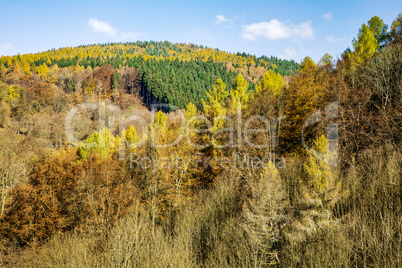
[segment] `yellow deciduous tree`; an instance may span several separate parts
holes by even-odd
[[[255,91],[257,95],[258,94],[262,91],[267,89],[272,91],[274,94],[276,96],[281,94],[281,89],[284,87],[285,83],[283,78],[278,72],[278,74],[274,71],[273,70],[269,70],[269,71],[265,73],[261,80],[259,81],[255,87]]]
[[[369,58],[373,56],[378,47],[378,43],[372,30],[365,24],[363,24],[361,28],[359,30],[358,38],[353,40],[353,44],[355,52],[356,60],[356,64],[358,65],[365,61]]]
[[[325,53],[321,58],[319,62],[319,65],[325,68],[332,68],[332,64],[333,58],[329,53]]]
[[[136,145],[139,141],[140,139],[137,134],[137,132],[134,126],[133,125],[129,125],[131,126],[126,130],[124,129],[122,132],[122,137],[121,142],[125,142],[127,146],[127,147],[131,148],[135,150],[136,149]]]
[[[229,93],[226,89],[226,84],[220,79],[218,79],[215,84],[212,88],[212,90],[209,90],[206,94],[208,98],[208,100],[206,103],[203,99],[202,101],[204,112],[208,112],[211,107],[218,103],[222,104],[224,100],[225,100]]]
[[[233,88],[231,89],[230,96],[231,98],[230,103],[230,107],[232,111],[235,111],[239,105],[242,109],[246,109],[248,104],[250,100],[250,95],[248,92],[247,93],[249,84],[243,77],[243,76],[239,74],[236,78],[235,81]]]
[[[81,143],[78,144],[77,155],[82,159],[86,159],[90,151],[98,153],[102,159],[110,157],[114,151],[116,147],[116,139],[113,135],[106,127],[99,132],[100,133],[96,132],[90,136],[86,139],[85,144]]]
[[[197,109],[195,105],[194,104],[190,102],[187,106],[186,109],[185,113],[185,117],[186,121],[190,120],[192,118],[197,115]]]
[[[304,167],[308,176],[306,182],[310,190],[310,193],[315,196],[318,196],[325,205],[331,199],[329,194],[330,192],[332,197],[334,190],[340,191],[340,185],[336,181],[336,173],[332,167],[329,164],[334,156],[335,152],[330,151],[328,141],[325,136],[321,135],[318,139],[314,141],[314,145],[311,150],[307,150],[308,160]]]
[[[37,74],[41,76],[42,77],[46,76],[48,74],[49,70],[49,69],[45,63],[41,64],[43,65],[39,65],[36,69]]]
[[[308,56],[306,56],[301,63],[301,69],[315,68],[316,66],[316,65],[312,59]]]
[[[208,118],[213,120],[213,129],[210,131],[214,132],[218,129],[222,127],[224,121],[219,118],[226,116],[227,112],[225,101],[229,93],[226,89],[226,84],[220,79],[218,79],[212,89],[206,93],[208,98],[207,102],[203,100],[202,101],[204,111]]]
[[[336,81],[332,69],[329,69],[315,66],[314,62],[310,58],[306,58],[302,63],[302,68],[297,75],[292,78],[287,89],[284,93],[285,101],[285,124],[282,132],[283,136],[279,139],[282,149],[288,152],[300,151],[302,147],[302,133],[305,140],[311,142],[312,138],[316,137],[318,129],[315,127],[307,127],[302,131],[303,124],[305,124],[310,116],[317,110],[325,108],[325,105],[334,100],[336,91],[335,89]]]
[[[387,30],[388,26],[386,25],[382,19],[377,16],[373,16],[368,22],[368,26],[370,29],[374,34],[375,39],[376,39],[378,44],[378,48],[386,41],[388,37]]]

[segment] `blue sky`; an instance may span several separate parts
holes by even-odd
[[[193,43],[231,52],[244,52],[257,55],[271,55],[299,61],[307,55],[317,61],[327,52],[337,58],[351,43],[362,23],[366,22],[373,16],[378,15],[388,26],[402,10],[402,1],[260,1],[204,1],[200,2],[186,1],[55,1],[1,1],[0,32],[0,55],[10,55],[41,52],[55,48],[85,44],[142,40],[166,41],[185,43]]]

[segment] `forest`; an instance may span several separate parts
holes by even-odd
[[[54,49],[39,53],[0,57],[0,267],[402,267],[402,12],[388,27],[377,15],[362,25],[352,43],[337,60],[327,53],[316,63],[308,56],[298,63],[273,56],[257,56],[244,53],[231,53],[193,44],[147,41],[100,44]]]

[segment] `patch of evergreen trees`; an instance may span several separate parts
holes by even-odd
[[[222,63],[207,62],[201,61],[192,61],[184,62],[176,59],[172,61],[167,59],[162,61],[151,60],[144,62],[141,66],[140,73],[142,84],[143,95],[150,94],[149,98],[153,102],[156,100],[161,103],[168,103],[178,108],[185,108],[191,102],[200,108],[202,98],[206,101],[206,93],[212,86],[219,77],[228,85],[232,85],[237,75],[234,71],[228,71]]]

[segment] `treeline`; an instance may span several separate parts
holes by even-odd
[[[274,57],[269,58],[265,57],[258,58],[244,53],[233,54],[192,44],[173,44],[169,42],[139,41],[128,43],[110,43],[106,44],[55,49],[43,53],[20,55],[0,58],[0,78],[8,84],[32,84],[32,80],[44,82],[49,87],[57,86],[67,94],[74,93],[81,94],[80,99],[117,98],[119,90],[132,93],[140,93],[145,103],[149,106],[151,102],[159,101],[183,109],[190,101],[200,108],[201,99],[206,99],[206,92],[215,82],[219,78],[230,85],[233,81],[236,74],[240,74],[250,82],[250,91],[267,70],[274,70],[279,73],[290,75],[297,73],[299,66],[293,61],[280,60]],[[106,77],[99,79],[99,74],[105,70],[105,66],[112,66],[115,70],[108,69]],[[33,89],[37,91],[42,89]]]
[[[273,56],[268,57],[264,55],[259,57],[254,56],[254,61],[258,67],[258,65],[260,65],[268,68],[274,70],[283,76],[287,75],[289,76],[297,73],[297,72],[300,68],[300,64],[296,62],[293,60],[284,60],[277,57]],[[238,56],[241,56],[245,58],[249,57],[250,55],[244,52],[242,53],[237,53]]]
[[[89,66],[93,69],[102,66],[106,64],[110,64],[117,69],[123,67],[132,67],[139,68],[143,62],[150,59],[159,60],[163,60],[167,59],[172,60],[177,59],[180,61],[211,61],[225,64],[228,69],[233,70],[244,75],[247,74],[250,81],[256,82],[262,75],[264,70],[270,67],[277,68],[283,74],[292,74],[297,72],[298,64],[291,61],[287,65],[285,60],[280,60],[265,57],[257,58],[251,55],[230,53],[192,44],[173,44],[169,42],[141,41],[126,43],[113,43],[55,49],[42,53],[0,57],[0,75],[3,76],[11,72],[20,70],[28,76],[32,73],[36,73],[40,75],[44,68],[51,68],[56,65],[60,68],[76,66],[81,66],[85,68]]]

